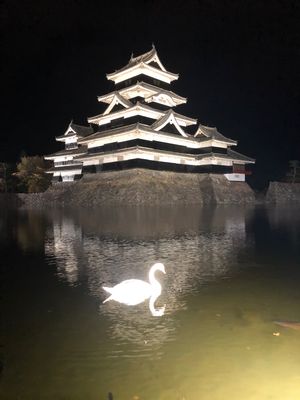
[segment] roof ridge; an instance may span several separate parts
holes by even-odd
[[[194,137],[200,136],[201,134],[209,138],[221,141],[225,141],[233,144],[237,144],[237,141],[232,139],[228,138],[218,131],[217,127],[210,127],[203,125],[199,123],[199,125],[196,132],[195,131]]]
[[[144,60],[142,59],[146,58],[151,55],[151,57],[153,53],[157,53],[155,48],[152,44],[152,46],[151,50],[148,51],[138,56],[130,58],[130,62],[137,62],[139,60]],[[133,53],[131,54],[133,55]]]

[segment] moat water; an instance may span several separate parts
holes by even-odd
[[[0,211],[1,289],[1,306],[0,359],[1,363],[0,398],[4,400],[41,400],[46,399],[97,400],[111,398],[118,400],[230,400],[283,399],[295,400],[300,398],[300,331],[274,325],[274,320],[300,321],[300,208],[287,207],[247,208],[230,207],[175,209],[111,208],[95,210],[33,211]],[[102,303],[107,296],[101,286],[112,286],[126,279],[135,278],[146,280],[149,268],[156,260],[165,263],[166,275],[157,273],[163,291],[157,302],[158,306],[166,304],[165,314],[160,317],[151,316],[147,302],[132,307],[114,302]]]

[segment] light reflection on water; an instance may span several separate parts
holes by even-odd
[[[104,398],[110,390],[118,399],[131,399],[135,394],[142,399],[265,399],[300,398],[300,354],[295,350],[299,347],[300,333],[276,326],[271,322],[276,319],[300,320],[299,263],[300,214],[297,208],[244,209],[226,207],[199,209],[113,209],[34,212],[22,212],[3,217],[0,234],[6,258],[5,277],[10,284],[5,291],[5,313],[8,320],[4,345],[4,369],[0,394],[5,398],[39,399],[46,398],[95,399]],[[114,302],[102,303],[106,296],[102,285],[113,286],[123,280],[133,278],[147,280],[150,266],[157,261],[165,263],[167,275],[160,277],[163,289],[156,306],[166,305],[165,316],[158,318],[150,314],[147,302],[131,307]],[[11,248],[19,249],[15,255],[11,255]],[[6,254],[5,249],[8,243],[12,246]]]
[[[52,263],[55,258],[58,276],[73,285],[81,278],[86,280],[90,293],[99,298],[99,313],[109,317],[112,323],[109,329],[111,337],[117,340],[116,344],[131,342],[142,347],[149,354],[150,346],[161,346],[165,341],[174,340],[175,327],[173,315],[176,311],[186,309],[185,295],[197,291],[199,286],[217,278],[224,278],[237,267],[235,250],[245,241],[245,221],[238,219],[234,213],[226,221],[220,230],[218,218],[216,224],[219,229],[215,232],[204,232],[200,235],[183,233],[172,236],[172,230],[167,231],[167,238],[162,235],[158,221],[154,220],[148,210],[136,210],[128,209],[127,230],[121,231],[121,238],[118,224],[108,225],[112,230],[107,237],[84,235],[82,231],[90,229],[88,218],[86,226],[78,227],[71,218],[53,219],[53,237],[51,233],[45,245],[46,256]],[[157,322],[149,314],[147,302],[132,308],[113,302],[101,304],[107,296],[102,288],[104,284],[111,287],[124,280],[134,278],[147,280],[149,267],[158,260],[166,264],[167,276],[162,278],[163,291],[156,306],[166,304],[165,314],[170,317]],[[165,226],[169,227],[173,220],[178,222],[177,231],[180,227],[178,221],[181,217],[177,210],[164,210]],[[103,221],[100,215],[97,228],[98,233],[102,233]],[[135,348],[130,356],[140,357],[142,353]],[[122,217],[125,210],[118,210]],[[121,356],[127,356],[125,348]],[[94,215],[92,222],[94,227],[95,221]],[[130,238],[132,232],[135,238]],[[197,217],[193,211],[193,218]],[[149,346],[145,347],[145,341]]]

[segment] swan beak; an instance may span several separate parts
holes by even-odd
[[[166,273],[164,264],[160,264],[162,265],[162,268],[161,270],[165,275]]]

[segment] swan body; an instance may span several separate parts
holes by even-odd
[[[118,284],[113,287],[103,287],[104,290],[111,294],[109,297],[103,301],[103,303],[112,300],[128,305],[136,305],[144,301],[149,298],[151,298],[153,302],[149,301],[152,305],[152,307],[155,300],[161,293],[161,285],[156,279],[154,275],[156,271],[160,271],[166,274],[164,265],[161,263],[156,263],[150,268],[149,273],[149,283],[142,280],[134,279],[125,280]]]
[[[104,303],[110,300],[114,300],[121,303],[128,305],[136,305],[142,302],[151,297],[152,292],[152,288],[150,284],[144,281],[136,279],[128,279],[130,280],[125,280],[111,288],[107,287],[102,288],[112,295],[102,302]]]

